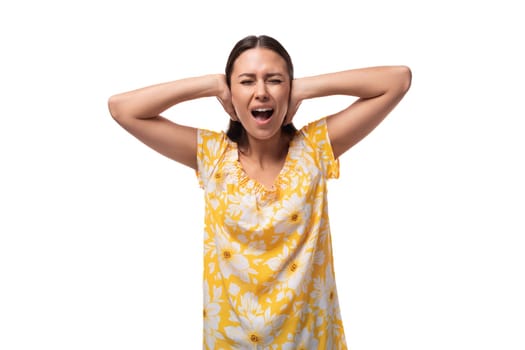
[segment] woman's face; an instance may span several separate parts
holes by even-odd
[[[274,51],[264,48],[254,48],[244,52],[235,60],[231,76],[231,87],[232,101],[236,114],[249,136],[258,140],[267,140],[275,136],[279,137],[281,128],[287,112],[290,93],[290,81],[285,60]]]

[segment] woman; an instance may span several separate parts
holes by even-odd
[[[291,58],[279,42],[268,36],[249,36],[239,41],[230,54],[224,74],[200,76],[161,84],[113,96],[109,101],[110,112],[118,123],[151,148],[172,159],[196,170],[199,182],[205,193],[204,312],[204,349],[347,349],[339,309],[334,274],[326,198],[326,180],[339,177],[338,157],[370,133],[400,101],[409,88],[411,81],[411,71],[405,66],[373,67],[294,79]],[[230,128],[226,134],[179,125],[159,116],[163,111],[183,101],[216,96],[230,117]],[[330,95],[358,96],[356,101],[342,111],[308,124],[298,131],[291,122],[302,100]]]

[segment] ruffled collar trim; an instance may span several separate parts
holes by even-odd
[[[229,140],[229,146],[225,156],[225,167],[229,174],[233,175],[238,185],[243,188],[256,193],[264,197],[274,197],[278,194],[279,190],[289,184],[290,180],[288,174],[292,166],[292,161],[299,147],[297,140],[297,135],[295,135],[290,142],[287,154],[282,168],[274,181],[272,188],[268,188],[256,180],[252,178],[245,172],[239,159],[239,152],[237,143]]]

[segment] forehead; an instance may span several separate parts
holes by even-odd
[[[285,60],[277,53],[272,50],[264,48],[255,48],[244,51],[235,61],[233,68],[233,75],[248,73],[255,74],[259,72],[267,72],[287,74],[287,68]]]

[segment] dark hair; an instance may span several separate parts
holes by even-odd
[[[269,36],[264,35],[256,36],[252,35],[244,38],[237,42],[230,53],[226,64],[225,71],[226,80],[228,87],[231,87],[231,76],[236,59],[244,52],[257,47],[269,49],[273,51],[283,58],[287,67],[291,86],[293,78],[293,64],[290,56],[284,47],[275,39]],[[239,143],[244,140],[246,131],[239,121],[230,120],[229,127],[227,131],[227,136],[233,141]],[[282,131],[287,135],[291,137],[295,134],[297,130],[294,125],[291,123],[282,126]]]

